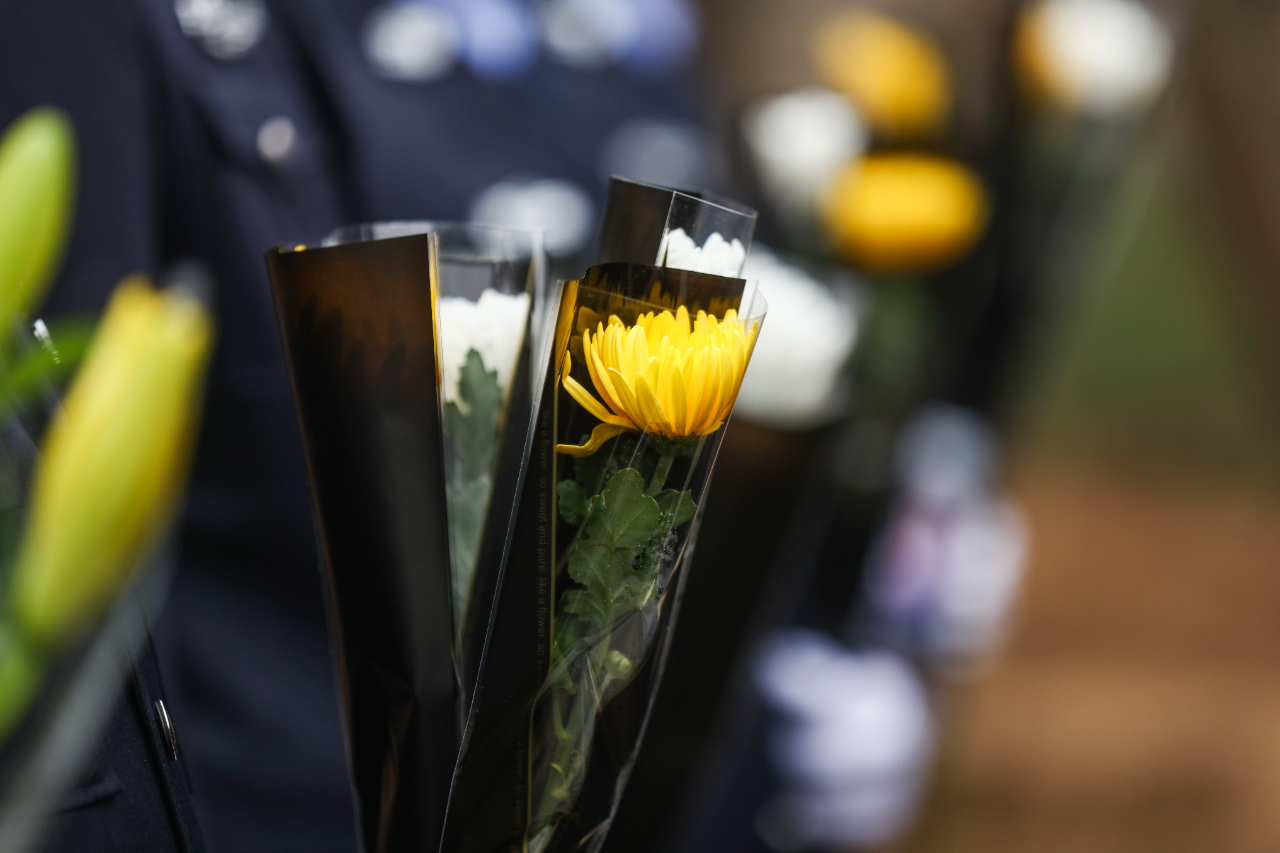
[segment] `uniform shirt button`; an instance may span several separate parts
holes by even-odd
[[[154,703],[155,718],[167,753],[170,759],[176,761],[178,757],[178,743],[176,733],[164,702],[158,699]]]
[[[259,155],[265,163],[274,166],[280,166],[287,162],[295,152],[297,145],[297,132],[293,121],[285,116],[276,116],[266,120],[259,128],[256,139],[256,144]]]

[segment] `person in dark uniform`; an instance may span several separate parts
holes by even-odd
[[[75,123],[81,154],[77,218],[64,269],[43,310],[45,316],[100,311],[117,280],[136,270],[158,275],[177,260],[196,259],[212,270],[219,334],[188,503],[179,528],[181,559],[165,613],[153,632],[160,670],[135,680],[94,764],[116,768],[113,781],[69,804],[53,845],[78,850],[159,849],[112,794],[116,782],[128,793],[134,775],[158,772],[155,759],[124,760],[114,752],[154,747],[152,699],[163,673],[166,705],[189,772],[199,824],[210,851],[355,851],[356,841],[305,468],[262,255],[273,244],[314,241],[344,223],[407,218],[467,219],[470,213],[531,225],[528,205],[541,199],[553,231],[575,221],[578,233],[559,233],[550,248],[570,256],[594,237],[591,212],[602,204],[601,153],[625,160],[637,117],[651,117],[648,130],[687,127],[697,114],[696,96],[677,68],[695,30],[682,1],[635,2],[622,30],[590,29],[592,4],[583,0],[459,0],[378,4],[369,0],[42,0],[7,4],[0,14],[0,124],[38,103],[61,105]],[[69,821],[67,815],[113,804],[120,816]],[[163,799],[135,799],[135,813]],[[91,768],[87,788],[105,778]],[[180,831],[173,849],[190,849]]]

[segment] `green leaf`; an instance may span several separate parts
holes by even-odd
[[[0,743],[4,740],[27,709],[39,686],[44,662],[22,640],[18,633],[11,628],[0,628]]]
[[[610,477],[620,467],[615,460],[618,448],[622,445],[618,437],[605,442],[597,452],[588,456],[575,458],[573,463],[574,479],[585,494],[597,494]],[[590,435],[586,435],[580,440],[579,445],[589,442]]]
[[[609,591],[621,583],[624,572],[629,571],[635,556],[608,546],[580,540],[573,549],[568,562],[568,571],[573,580],[587,587],[587,592],[598,597],[602,602],[607,601]],[[601,612],[607,610],[602,603]]]
[[[68,321],[53,328],[50,333],[51,346],[37,345],[21,356],[9,371],[0,377],[0,415],[11,407],[22,405],[45,388],[47,384],[55,382],[71,372],[82,359],[89,346],[93,333],[92,325],[84,321]]]
[[[495,371],[486,371],[481,355],[472,348],[459,372],[458,401],[445,403],[443,415],[445,433],[457,475],[465,479],[474,479],[490,473],[504,396]]]
[[[464,616],[466,604],[469,598],[492,485],[489,476],[483,476],[473,480],[450,481],[446,483],[446,495],[448,503],[450,552],[453,575],[453,591],[456,619],[460,621]]]
[[[586,623],[588,631],[603,627],[628,612],[642,606],[652,597],[657,577],[657,562],[660,545],[669,529],[665,516],[654,499],[643,494],[643,480],[635,469],[623,469],[612,477],[604,493],[589,500],[588,520],[569,554],[568,571],[571,578],[584,588],[565,592],[560,601],[564,612],[577,616]],[[636,570],[637,558],[646,550],[652,552],[648,560],[642,560],[641,571]],[[678,509],[679,499],[672,499],[673,509]]]
[[[636,562],[642,551],[656,539],[661,542],[670,526],[656,500],[643,493],[644,480],[636,469],[624,469],[613,475],[603,493],[587,501],[583,531],[569,554],[568,571],[571,579],[582,585],[582,589],[568,590],[561,598],[562,611],[580,617],[592,629],[602,627],[627,611],[641,606],[652,594],[657,572],[636,572]],[[679,498],[669,499],[674,511],[679,511]]]
[[[623,654],[617,650],[611,650],[604,661],[604,666],[607,673],[617,679],[625,679],[630,675],[633,669],[633,663]]]
[[[638,571],[639,576],[654,582],[658,578],[661,568],[661,560],[663,545],[666,539],[665,534],[655,537],[643,551],[640,556]]]
[[[491,418],[497,416],[503,401],[502,389],[497,379],[497,369],[490,371],[486,370],[482,357],[475,348],[468,350],[466,361],[460,370],[459,381],[459,396],[475,414],[477,409],[490,413]]]
[[[559,483],[557,490],[559,511],[565,522],[576,527],[586,516],[586,498],[576,480],[567,479]]]
[[[609,616],[609,621],[629,610],[633,610],[638,608],[648,601],[652,594],[654,586],[654,578],[638,572],[633,572],[624,577],[620,585],[613,590],[610,599],[611,606]]]
[[[674,490],[664,490],[656,498],[658,504],[663,513],[669,520],[668,525],[671,530],[693,519],[696,508],[691,491],[678,492]]]
[[[644,494],[645,481],[636,469],[626,468],[613,475],[601,496],[604,498],[604,510],[589,523],[585,531],[593,542],[607,544],[614,548],[639,550],[652,538],[662,516],[657,501]]]
[[[581,629],[578,619],[557,619],[552,650],[552,668],[571,652],[581,636]],[[580,592],[572,590],[569,592]]]
[[[577,616],[591,624],[602,624],[608,619],[609,613],[607,603],[602,597],[584,589],[570,589],[563,594],[561,601],[564,612]]]
[[[504,396],[495,371],[486,371],[482,357],[472,348],[459,372],[458,400],[445,403],[442,414],[448,475],[446,479],[455,613],[455,619],[461,621],[469,597],[492,489],[491,474]]]
[[[628,467],[637,469],[647,483],[652,476],[657,462],[657,455],[649,446],[649,440],[640,434],[628,432],[609,440],[596,453],[586,457],[574,458],[574,477],[585,494],[593,495],[601,492],[607,483],[618,471]],[[578,443],[585,444],[589,439],[589,435],[584,435]]]

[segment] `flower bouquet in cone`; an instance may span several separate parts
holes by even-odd
[[[307,458],[323,551],[346,738],[364,849],[370,853],[436,849],[460,734],[488,621],[498,566],[506,542],[516,487],[507,471],[519,472],[519,464],[499,464],[510,455],[524,456],[530,422],[530,350],[541,292],[542,252],[536,235],[455,224],[415,222],[356,226],[335,232],[318,247],[287,247],[267,256]]]
[[[765,302],[739,278],[652,264],[658,256],[670,260],[677,240],[685,250],[718,252],[734,244],[718,231],[700,235],[694,226],[673,238],[670,215],[640,240],[634,228],[621,255],[650,258],[646,263],[606,262],[559,288],[540,366],[544,380],[509,551],[451,795],[442,850],[470,853],[596,849],[603,841],[640,740],[661,672],[702,503],[724,431],[764,316]],[[669,206],[677,193],[659,190],[650,197]]]

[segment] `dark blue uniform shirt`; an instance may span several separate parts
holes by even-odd
[[[603,202],[597,163],[601,143],[630,116],[691,113],[682,84],[631,79],[616,69],[576,71],[541,58],[521,78],[499,85],[485,84],[461,67],[431,83],[396,82],[376,75],[361,46],[360,30],[372,3],[356,0],[266,0],[270,23],[255,46],[235,61],[220,60],[181,30],[172,0],[42,0],[6,4],[0,24],[0,123],[41,102],[61,105],[75,121],[81,153],[78,216],[65,267],[44,308],[46,316],[99,310],[120,277],[137,270],[157,274],[179,258],[203,259],[214,272],[219,335],[188,506],[181,526],[182,562],[156,640],[172,713],[194,784],[196,807],[212,851],[354,851],[355,838],[304,463],[261,253],[275,243],[312,242],[341,223],[396,218],[465,218],[471,202],[484,187],[514,175],[567,179]],[[265,156],[259,138],[265,123],[282,117],[294,132],[286,156]]]

